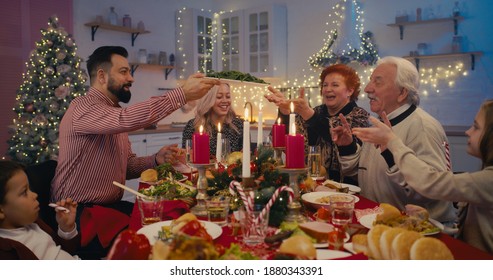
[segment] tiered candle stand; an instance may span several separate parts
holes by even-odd
[[[193,214],[199,217],[207,217],[207,211],[206,207],[205,202],[208,196],[206,192],[208,186],[207,179],[205,175],[206,169],[210,168],[215,166],[215,161],[211,163],[203,164],[193,163],[189,163],[190,166],[198,170],[197,191],[198,192],[196,196],[197,204],[190,210]]]
[[[298,176],[302,174],[306,174],[309,168],[286,168],[285,166],[281,166],[279,169],[281,173],[287,173],[289,176],[289,187],[294,191],[294,197],[292,202],[288,204],[288,213],[286,217],[285,216],[285,221],[291,222],[295,221],[301,223],[309,221],[307,217],[300,212],[302,207],[300,201],[300,190],[299,185],[297,180]]]

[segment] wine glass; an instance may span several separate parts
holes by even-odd
[[[193,182],[195,181],[194,178],[194,169],[191,164],[193,163],[193,146],[192,139],[186,139],[185,142],[185,156],[186,164],[190,169],[190,175],[189,179]]]

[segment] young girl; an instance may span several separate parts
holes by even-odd
[[[75,222],[75,218],[77,203],[68,198],[60,201],[57,204],[68,209],[69,213],[57,210],[56,219],[59,225],[58,230],[58,237],[51,228],[38,218],[39,209],[38,195],[30,190],[27,176],[22,165],[9,160],[0,160],[0,259],[41,259],[45,260],[68,259],[79,259],[67,252],[75,252],[80,243],[80,236],[76,229]]]
[[[404,145],[400,139],[393,133],[385,113],[382,117],[386,125],[373,117],[369,117],[374,126],[370,128],[352,128],[353,134],[363,141],[386,146],[392,153],[396,164],[410,186],[424,196],[434,199],[465,202],[468,204],[465,215],[461,216],[459,238],[473,246],[493,254],[493,195],[493,100],[487,100],[482,105],[474,120],[473,125],[466,132],[468,139],[467,151],[470,155],[480,158],[482,162],[482,170],[471,173],[454,174],[449,171],[436,171],[427,164],[416,157],[413,151]]]

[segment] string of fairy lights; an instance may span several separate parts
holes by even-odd
[[[310,67],[302,69],[298,77],[272,81],[272,86],[282,90],[288,97],[297,96],[299,89],[303,87],[309,102],[313,107],[322,103],[322,99],[319,94],[319,76],[322,68],[337,63],[347,64],[354,68],[359,75],[363,85],[367,83],[376,63],[379,58],[377,46],[374,42],[372,33],[364,30],[364,12],[356,0],[343,0],[331,7],[325,24],[326,28],[325,32],[326,36],[323,40],[321,49],[313,55],[309,56],[307,62]],[[441,63],[434,62],[431,66],[420,68],[420,78],[422,94],[426,96],[433,92],[439,92],[443,82],[449,87],[453,87],[458,77],[468,75],[462,59],[456,61]],[[229,53],[240,50],[234,50],[226,27],[220,20],[221,16],[229,12],[225,11],[214,12],[208,9],[212,21],[206,34],[199,33],[200,36],[210,36],[212,44],[207,46],[204,41],[199,42],[199,47],[205,49],[205,58],[212,58],[217,49],[218,41],[223,48],[220,52],[218,60],[224,65],[230,57]],[[250,101],[254,106],[263,106],[263,94],[267,91],[264,86],[241,85],[232,87],[233,97],[233,107],[237,107]],[[353,5],[355,11],[350,11],[354,18],[354,23],[352,27],[358,36],[359,40],[358,44],[352,45],[344,41],[346,44],[335,50],[336,40],[340,39],[345,34],[337,34],[342,22],[346,20],[349,11],[346,10],[349,4]],[[192,58],[187,56],[183,51],[185,47],[183,43],[184,29],[183,17],[177,16],[178,39],[178,52],[182,54],[182,64],[187,66]],[[210,68],[211,64],[207,65],[207,59],[202,59],[199,68],[204,73],[215,70]],[[185,69],[179,73],[179,79],[184,79]],[[188,9],[185,7],[179,10],[179,14],[183,13]],[[365,98],[364,91],[360,95],[360,100]],[[202,8],[202,12],[207,11]]]

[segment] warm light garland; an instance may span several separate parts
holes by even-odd
[[[364,13],[356,0],[342,0],[332,7],[332,11],[328,16],[328,21],[324,24],[329,28],[324,33],[328,35],[323,41],[323,46],[320,51],[308,58],[309,69],[301,69],[301,77],[273,82],[272,86],[281,90],[289,98],[298,96],[299,88],[305,88],[305,95],[311,106],[315,106],[322,103],[319,86],[319,76],[322,68],[337,63],[348,64],[356,70],[363,86],[369,81],[370,76],[379,57],[377,47],[373,41],[373,34],[369,31],[364,31]],[[445,81],[450,88],[455,84],[454,80],[461,75],[467,75],[462,62],[458,61],[454,65],[450,64],[446,67],[438,66],[420,69],[422,95],[428,95],[430,91],[437,90],[440,81]],[[214,49],[219,39],[225,50],[221,48],[221,61],[223,68],[231,64],[231,54],[241,51],[232,49],[231,38],[225,25],[218,20],[228,11],[213,12],[209,10],[213,21],[211,35],[212,44],[206,53],[210,54],[214,53]],[[255,107],[264,101],[263,95],[268,92],[265,86],[241,85],[231,85],[233,96],[233,107],[237,110],[242,107],[245,102],[250,101]],[[360,39],[356,47],[348,44],[340,49],[334,50],[333,46],[337,45],[336,40],[345,34],[338,34],[338,30],[348,13],[345,10],[348,3],[354,5],[355,31]],[[183,52],[184,48],[183,33],[184,29],[182,16],[177,16],[178,39],[178,52],[183,53],[182,62],[186,67],[190,62]],[[179,79],[185,79],[185,68],[180,72]],[[210,71],[204,62],[201,72]],[[366,97],[363,89],[359,95],[360,100]],[[179,15],[188,8],[183,7],[179,12]],[[225,35],[219,37],[219,33]]]

